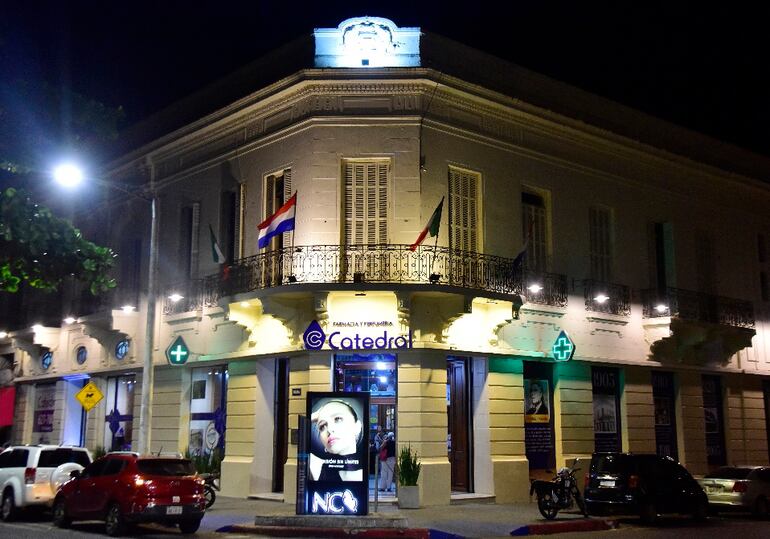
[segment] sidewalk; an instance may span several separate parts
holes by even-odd
[[[462,537],[510,537],[511,532],[515,529],[532,524],[543,524],[547,522],[538,511],[536,502],[511,504],[469,503],[456,504],[448,506],[428,507],[415,510],[399,510],[398,506],[393,504],[381,504],[377,515],[390,516],[399,515],[408,518],[409,528],[420,528],[434,530]],[[234,525],[254,526],[254,516],[259,515],[294,515],[294,505],[273,501],[218,497],[213,507],[207,511],[201,527],[202,531],[214,531]],[[553,522],[577,524],[585,520],[578,512],[560,513]],[[373,514],[373,503],[370,502],[370,514]]]

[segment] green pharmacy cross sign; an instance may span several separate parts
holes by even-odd
[[[168,362],[173,365],[182,365],[186,363],[189,358],[190,353],[188,348],[182,337],[178,336],[167,350],[166,355]]]
[[[556,362],[562,362],[569,361],[573,356],[575,352],[575,344],[569,337],[566,331],[562,330],[554,342],[552,349],[552,353],[553,357]]]

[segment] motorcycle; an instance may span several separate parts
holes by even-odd
[[[199,476],[204,479],[204,494],[206,501],[206,509],[210,508],[214,503],[216,499],[216,491],[220,491],[220,473],[204,473]]]
[[[562,467],[552,481],[536,480],[531,482],[530,497],[533,493],[537,493],[538,507],[541,514],[548,520],[554,520],[559,510],[570,509],[573,505],[573,499],[584,516],[588,517],[585,504],[577,485],[575,474],[579,469],[573,469]]]

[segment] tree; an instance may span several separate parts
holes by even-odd
[[[66,277],[71,275],[89,285],[91,293],[95,295],[115,287],[115,281],[109,277],[109,271],[114,265],[116,256],[111,249],[99,246],[83,238],[80,232],[67,221],[57,217],[47,208],[34,203],[25,192],[8,187],[0,195],[0,291],[17,292],[21,283],[25,281],[32,287],[48,291],[55,291]]]

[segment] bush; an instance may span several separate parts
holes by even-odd
[[[416,486],[421,469],[421,464],[419,461],[419,457],[416,451],[413,452],[410,446],[402,446],[399,454],[398,463],[398,477],[400,486]]]
[[[93,460],[95,460],[103,456],[107,453],[105,447],[101,446],[96,446],[94,450],[92,452],[91,451]]]
[[[216,448],[210,455],[192,455],[188,447],[185,452],[184,456],[192,462],[195,468],[198,473],[214,473],[219,474],[221,471],[221,463],[223,458],[220,449]]]

